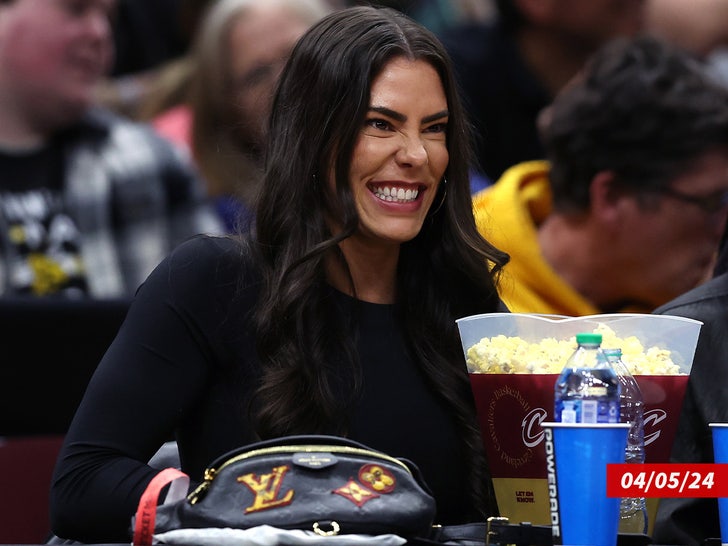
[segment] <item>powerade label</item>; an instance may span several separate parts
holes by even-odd
[[[549,508],[552,530],[553,544],[558,545],[562,544],[561,527],[559,505],[557,489],[555,460],[554,453],[553,430],[550,428],[544,428],[544,432],[547,476],[549,503]]]

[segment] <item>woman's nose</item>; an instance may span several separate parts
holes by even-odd
[[[407,166],[420,166],[428,163],[428,155],[427,150],[421,138],[418,136],[403,135],[401,143],[396,155],[396,160],[401,164]]]

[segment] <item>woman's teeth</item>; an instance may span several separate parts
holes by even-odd
[[[381,200],[389,202],[401,202],[401,203],[414,201],[418,197],[419,190],[415,189],[410,189],[383,187],[377,187],[372,192]]]

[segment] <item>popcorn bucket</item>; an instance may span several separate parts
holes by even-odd
[[[610,314],[576,317],[515,313],[493,313],[462,318],[457,321],[465,357],[469,370],[481,432],[501,516],[508,517],[511,521],[545,525],[550,523],[543,422],[553,421],[554,387],[558,375],[576,346],[575,334],[584,331],[597,331],[603,334],[603,347],[620,347],[623,352],[623,360],[635,377],[643,394],[646,463],[668,462],[701,325],[700,321],[665,315],[628,314]],[[658,499],[647,499],[650,527],[654,519]]]

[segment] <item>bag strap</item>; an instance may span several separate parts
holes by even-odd
[[[502,517],[489,517],[486,522],[480,522],[456,525],[434,526],[431,535],[423,539],[418,539],[408,542],[408,546],[441,546],[445,545],[460,546],[499,546],[503,545],[516,546],[553,546],[551,525],[533,525],[529,523],[510,524],[508,518]]]
[[[170,485],[169,489],[163,504],[169,504],[180,500],[186,496],[189,485],[189,476],[175,468],[166,468],[154,476],[146,488],[140,500],[135,517],[133,540],[133,546],[150,546],[152,543],[155,524],[157,507],[161,491],[165,486]]]

